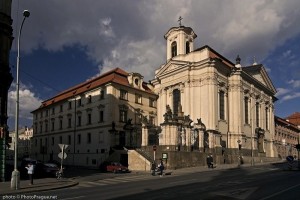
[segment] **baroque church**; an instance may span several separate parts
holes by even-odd
[[[203,46],[194,50],[194,41],[197,37],[192,28],[179,25],[179,27],[171,27],[165,35],[167,56],[166,62],[155,71],[155,77],[151,82],[154,87],[154,92],[158,94],[157,107],[157,120],[162,129],[159,135],[159,146],[161,151],[188,151],[197,152],[196,157],[202,152],[202,161],[206,154],[212,153],[218,163],[233,163],[243,158],[245,162],[259,162],[268,158],[277,157],[277,153],[274,144],[274,105],[276,90],[263,65],[255,63],[250,66],[241,66],[241,60],[238,55],[234,64],[209,46]]]
[[[166,62],[155,70],[154,78],[148,83],[144,82],[142,74],[134,73],[128,73],[118,68],[86,82],[73,87],[43,102],[41,106],[32,112],[34,116],[33,125],[34,129],[33,140],[33,157],[43,160],[56,159],[59,152],[58,144],[66,144],[70,147],[65,152],[69,155],[64,162],[70,165],[92,166],[96,167],[107,161],[118,161],[126,165],[133,170],[148,170],[151,162],[163,159],[168,168],[176,168],[205,165],[207,155],[212,155],[217,164],[245,162],[249,163],[262,162],[278,158],[274,142],[274,106],[276,90],[271,81],[266,70],[262,64],[254,63],[250,66],[241,66],[241,59],[237,56],[235,64],[207,45],[196,49],[193,44],[197,36],[193,29],[181,25],[170,28],[164,36],[166,40]]]

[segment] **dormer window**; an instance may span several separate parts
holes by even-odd
[[[134,82],[136,86],[139,86],[139,79],[137,78],[135,78]]]

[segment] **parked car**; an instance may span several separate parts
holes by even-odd
[[[61,170],[60,169],[56,164],[52,163],[44,163],[43,166],[43,171],[45,176],[55,176],[57,171]]]
[[[107,172],[120,173],[126,173],[130,172],[128,168],[117,162],[112,162],[106,166],[106,170]]]

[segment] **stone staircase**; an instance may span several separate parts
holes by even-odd
[[[150,171],[150,167],[152,162],[153,162],[153,158],[146,152],[141,149],[134,149],[132,150],[128,150],[128,162],[129,168],[130,170],[139,171]]]

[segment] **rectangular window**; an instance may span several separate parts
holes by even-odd
[[[45,116],[48,116],[48,110],[46,110],[46,112]]]
[[[60,112],[63,112],[63,105],[60,105]]]
[[[91,124],[92,116],[91,118],[91,113],[88,113],[87,118],[88,118],[87,121],[88,121],[87,124]]]
[[[91,133],[87,133],[87,143],[90,144],[91,142]]]
[[[55,124],[53,120],[51,123],[51,131],[54,131],[54,126]]]
[[[247,97],[245,97],[244,101],[244,105],[245,107],[244,108],[245,112],[244,110],[245,116],[245,124],[249,124],[249,112],[248,108],[249,108],[248,102],[249,98]]]
[[[77,143],[80,144],[81,144],[81,134],[78,134],[77,137]]]
[[[82,103],[81,99],[78,99],[77,102],[78,107],[79,107],[83,104]]]
[[[142,95],[138,94],[135,94],[135,103],[142,104]]]
[[[151,125],[155,125],[155,121],[154,123],[155,117],[153,116],[149,116],[149,124]]]
[[[265,110],[266,114],[266,129],[269,130],[269,117],[268,119],[269,115],[269,110],[267,106]]]
[[[90,94],[88,97],[88,103],[91,103],[92,101],[92,96]]]
[[[52,111],[52,115],[56,114],[55,113],[55,108],[53,106]]]
[[[104,120],[104,111],[100,111],[99,114],[99,122],[103,122]]]
[[[68,128],[71,128],[72,124],[71,122],[71,118],[68,118]]]
[[[68,109],[72,109],[72,102],[70,100],[68,103]]]
[[[128,92],[124,90],[120,90],[120,99],[125,100],[129,99],[128,98]]]
[[[101,90],[100,93],[100,99],[104,99],[104,94],[105,94],[104,90]]]
[[[45,122],[45,132],[48,132],[48,122]]]
[[[63,120],[61,118],[59,121],[59,128],[61,131],[63,124]]]
[[[126,122],[127,120],[127,111],[123,110],[120,110],[120,122]]]
[[[52,147],[53,146],[55,142],[54,137],[52,137],[51,140]]]
[[[78,116],[77,125],[77,126],[81,126],[81,116]]]
[[[256,106],[256,127],[259,127],[259,119],[260,115],[259,110],[259,104],[257,101]]]
[[[224,91],[220,91],[219,96],[219,112],[220,118],[221,120],[225,120],[225,95]]]
[[[152,107],[156,107],[156,104],[155,99],[151,98],[149,98],[149,106]]]
[[[68,144],[71,145],[71,135],[68,135]]]
[[[59,143],[62,144],[63,143],[62,136],[59,136]]]
[[[40,127],[40,131],[42,134],[43,130],[43,126],[41,122]]]

